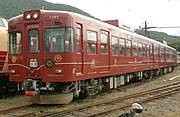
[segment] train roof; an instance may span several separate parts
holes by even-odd
[[[42,11],[40,12],[44,14],[45,13],[62,13],[67,14],[72,16],[81,18],[87,20],[97,23],[100,25],[104,26],[102,27],[110,28],[111,30],[115,30],[116,32],[116,30],[129,35],[136,38],[140,38],[151,42],[154,43],[165,46],[165,47],[175,50],[177,50],[165,44],[163,44],[163,43],[147,37],[140,35],[131,30],[127,30],[121,27],[118,27],[103,21],[93,18],[86,16],[76,13],[68,11],[64,11],[48,10],[38,10],[40,11]],[[10,19],[9,21],[17,18],[21,18],[23,17],[23,13],[22,15],[20,15]],[[32,11],[34,10],[29,10]],[[24,11],[27,12],[29,11]]]
[[[100,24],[112,29],[117,30],[130,35],[134,37],[143,39],[149,41],[151,41],[153,43],[159,44],[174,50],[177,50],[163,43],[147,37],[140,35],[132,31],[123,29],[123,28],[115,26],[100,20],[95,19],[85,16],[83,16],[83,15],[71,12],[61,11],[64,13],[66,13],[78,16],[86,19]],[[47,12],[60,12],[58,11],[44,11]]]

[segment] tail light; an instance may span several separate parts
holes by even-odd
[[[28,96],[35,96],[35,91],[25,91],[25,95]]]

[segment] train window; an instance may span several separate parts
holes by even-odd
[[[143,56],[142,48],[142,44],[140,43],[138,43],[138,46],[139,56]]]
[[[81,47],[81,29],[79,28],[76,29],[77,33],[77,52],[80,53]]]
[[[146,51],[147,53],[147,48],[146,44],[143,44],[143,56],[146,57],[147,55],[147,54]]]
[[[120,55],[125,55],[125,43],[124,39],[120,39],[119,41],[120,47]]]
[[[66,33],[65,38],[65,52],[73,52],[74,50],[74,41],[73,37],[74,33],[73,35],[73,29],[71,28],[66,28],[65,31],[65,35]]]
[[[29,52],[32,53],[37,53],[39,49],[38,42],[39,42],[38,31],[39,30],[31,30],[30,29],[28,38],[29,42]]]
[[[126,40],[126,56],[131,56],[132,55],[131,50],[131,42],[132,41]]]
[[[171,54],[170,50],[167,49],[166,53],[166,57],[169,58],[171,58]]]
[[[149,53],[150,49],[150,47],[151,46],[147,45],[147,57],[151,56],[150,55],[150,51]]]
[[[87,52],[90,53],[97,53],[97,33],[92,31],[87,31],[87,49],[88,47]]]
[[[154,57],[158,57],[158,49],[155,45],[154,48]]]
[[[161,62],[164,62],[165,58],[164,59],[165,55],[164,57],[165,52],[165,48],[163,47],[161,47],[160,50],[160,54]]]
[[[137,45],[137,43],[135,42],[133,42],[133,56],[138,56]]]
[[[3,27],[4,27],[4,25],[1,19],[0,20],[0,26]]]
[[[118,38],[116,37],[112,37],[111,40],[112,50],[112,54],[117,55],[118,55],[118,44],[119,46],[118,42]]]
[[[150,57],[154,56],[153,55],[153,45],[150,45]]]
[[[100,36],[101,48],[101,53],[105,54],[108,53],[108,43],[107,45],[108,41],[108,33],[104,31],[103,30]]]
[[[3,22],[1,18],[0,20],[0,27],[5,27],[4,23]]]
[[[74,50],[74,45],[73,30],[72,28],[55,28],[53,29],[46,29],[45,32],[45,42],[44,40],[45,46],[45,51],[48,52],[73,52]]]
[[[10,32],[9,35],[9,54],[21,54],[22,50],[22,36],[21,32]]]

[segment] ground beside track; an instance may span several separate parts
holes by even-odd
[[[168,84],[172,82],[180,80],[180,77],[178,77],[173,80],[168,80],[171,78],[180,74],[180,67],[178,67],[173,73],[169,73],[169,74],[154,78],[143,84],[136,86],[125,86],[121,87],[116,90],[112,90],[95,96],[89,97],[85,99],[81,100],[77,100],[67,105],[51,106],[47,106],[45,109],[45,110],[50,111],[61,110],[74,107],[85,104],[93,102],[98,102],[105,99],[109,99],[130,94],[135,93],[142,91],[143,91],[157,87],[159,87],[163,85]],[[160,100],[156,100],[148,103],[143,104],[144,111],[139,115],[138,113],[136,116],[137,117],[178,117],[180,114],[180,93],[178,93],[167,97]],[[4,99],[0,99],[0,110],[4,110],[5,109],[23,105],[29,104],[26,100],[24,96],[13,96]],[[114,112],[110,113],[105,117],[115,117],[119,115],[121,113],[128,112],[130,108],[129,109],[121,110]],[[38,107],[39,108],[35,110],[44,110],[44,108]],[[35,109],[32,109],[32,113],[34,110]],[[125,103],[127,102],[123,102],[121,103]]]

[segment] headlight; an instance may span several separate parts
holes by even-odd
[[[55,70],[55,73],[58,74],[62,74],[62,70]]]
[[[15,74],[17,72],[14,70],[10,70],[10,73]]]
[[[38,18],[38,14],[36,12],[33,16],[34,19],[37,19]]]
[[[26,20],[27,18],[29,20],[31,17],[30,13],[29,15],[28,13],[26,16]]]

